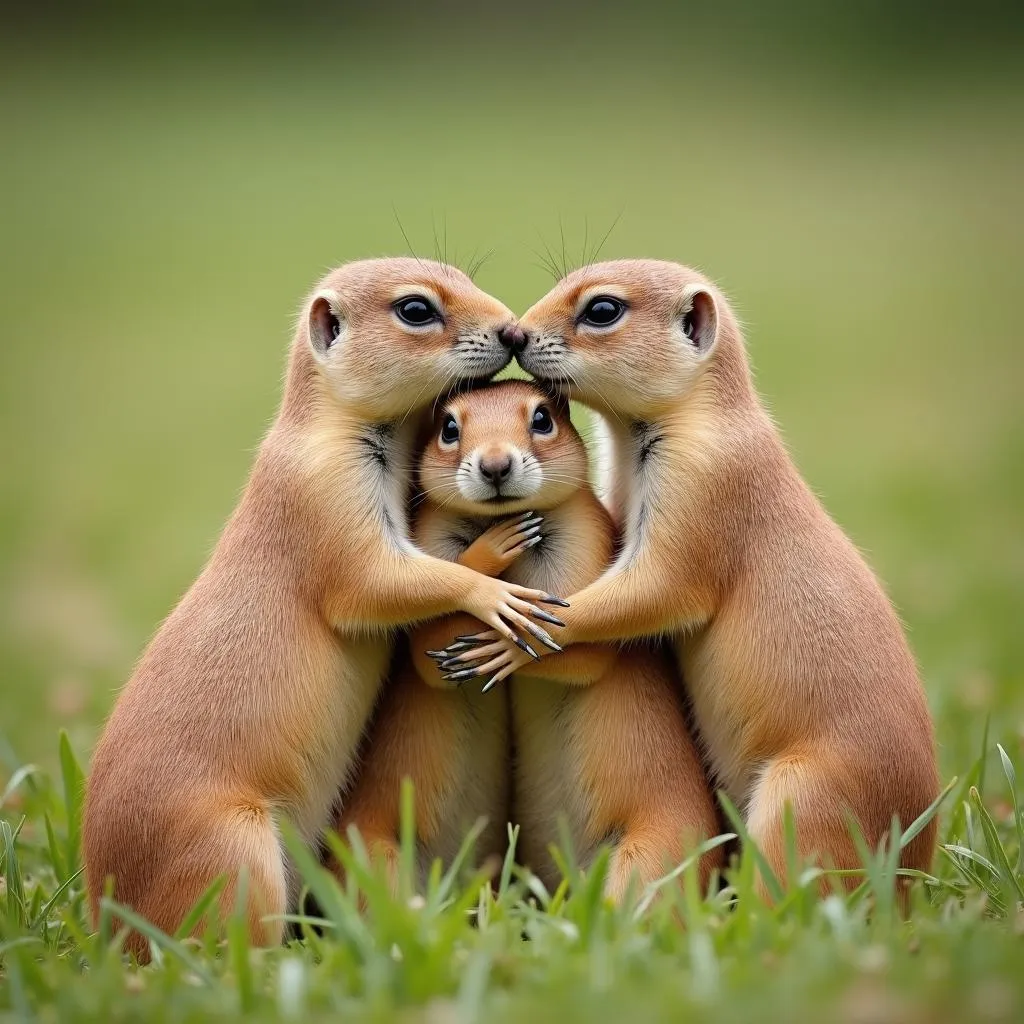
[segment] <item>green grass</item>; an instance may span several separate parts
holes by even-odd
[[[787,892],[771,877],[778,901],[768,908],[753,891],[759,852],[748,844],[724,872],[725,887],[700,892],[692,857],[664,879],[615,908],[600,897],[607,855],[583,874],[564,853],[564,880],[553,894],[514,861],[515,832],[505,862],[488,875],[472,869],[472,835],[447,871],[437,862],[423,885],[412,875],[411,786],[406,798],[398,899],[367,858],[361,843],[332,843],[350,878],[343,889],[285,829],[285,839],[321,916],[291,916],[297,935],[279,950],[251,949],[242,917],[211,923],[202,939],[166,935],[106,898],[96,930],[84,921],[78,833],[82,774],[65,736],[61,740],[62,785],[27,767],[10,780],[0,805],[11,816],[0,821],[0,1006],[20,1018],[185,1021],[215,1015],[227,1019],[323,1019],[465,1021],[665,1019],[902,1021],[1017,1020],[1024,1007],[1022,920],[1024,819],[1016,806],[1015,768],[1001,747],[975,763],[962,780],[951,780],[944,795],[943,838],[934,875],[916,874],[911,920],[903,921],[894,901],[898,850],[937,808],[901,833],[896,824],[887,850],[865,851],[863,881],[850,896],[818,897],[819,871],[800,867],[791,841],[791,877],[799,880]],[[115,913],[147,937],[154,961],[148,969],[129,965],[120,948],[125,934],[110,927]],[[216,889],[198,903],[192,921],[204,918]],[[994,819],[985,806],[989,802],[1013,808]]]
[[[0,1010],[60,1018],[186,1020],[216,1013],[448,1020],[663,1018],[907,1021],[1013,1019],[1021,1014],[1020,843],[1013,793],[995,744],[1024,765],[1024,433],[1020,312],[1024,75],[994,54],[957,53],[941,63],[867,60],[862,52],[713,46],[682,22],[641,39],[593,23],[593,30],[530,30],[529,69],[497,31],[454,54],[434,51],[437,34],[418,29],[375,41],[328,33],[214,43],[154,32],[145,40],[5,37],[1,44],[0,281],[0,724],[1,862]],[[683,894],[684,931],[656,908],[640,922],[592,902],[596,873],[567,901],[523,903],[521,879],[507,886],[474,928],[455,901],[480,898],[469,878],[417,909],[390,901],[366,879],[371,915],[360,923],[349,895],[333,900],[332,929],[303,947],[247,954],[237,937],[219,954],[168,942],[160,967],[127,968],[109,935],[89,935],[81,912],[73,748],[85,762],[102,721],[152,631],[195,576],[236,500],[257,442],[274,412],[293,312],[322,269],[347,258],[406,250],[394,212],[419,253],[496,251],[478,281],[520,311],[551,285],[533,249],[575,257],[619,217],[604,253],[668,257],[698,264],[726,287],[745,321],[757,381],[803,473],[887,584],[915,646],[935,720],[943,776],[960,780],[942,809],[943,842],[971,852],[938,854],[936,883],[919,885],[911,924],[889,919],[884,863],[858,901],[817,903],[804,891],[770,912],[750,896],[750,853],[714,901]]]

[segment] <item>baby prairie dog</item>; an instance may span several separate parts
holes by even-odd
[[[415,259],[387,259],[350,263],[328,274],[305,305],[294,337],[280,413],[260,448],[244,493],[203,572],[156,634],[118,700],[94,754],[84,815],[84,855],[89,899],[94,915],[108,877],[116,899],[171,934],[215,878],[228,877],[218,905],[222,916],[232,911],[238,875],[247,873],[248,925],[254,943],[277,943],[283,934],[281,920],[298,889],[279,838],[278,821],[287,816],[307,843],[317,842],[353,764],[354,754],[390,659],[393,628],[460,609],[509,633],[545,595],[421,553],[406,537],[407,473],[417,409],[432,401],[455,380],[490,376],[510,360],[509,311],[454,268]],[[144,960],[149,950],[140,935],[129,936],[128,947]]]
[[[513,814],[522,826],[520,854],[547,885],[555,886],[558,876],[547,847],[559,839],[558,818],[565,815],[580,863],[587,866],[602,841],[614,845],[606,892],[620,899],[632,879],[646,884],[680,861],[697,842],[718,832],[714,805],[683,714],[672,666],[663,652],[642,645],[624,653],[609,645],[582,646],[535,662],[517,676],[511,690],[516,758]],[[599,577],[613,555],[613,522],[587,484],[587,454],[566,407],[533,384],[509,380],[459,394],[438,410],[417,467],[422,499],[412,533],[424,550],[531,587],[577,590]],[[365,764],[340,821],[341,830],[355,824],[368,844],[394,864],[397,854],[399,783],[404,774],[414,779],[418,836],[425,859],[453,856],[469,823],[482,814],[490,820],[483,851],[500,853],[509,807],[508,719],[506,694],[481,694],[476,687],[449,688],[468,672],[448,674],[434,650],[457,632],[472,632],[476,625],[466,618],[438,620],[415,629],[410,638],[411,658],[385,687],[381,708],[368,740]],[[709,854],[700,865],[705,880],[717,858]]]
[[[754,391],[739,326],[721,293],[698,272],[669,262],[629,260],[592,265],[570,274],[523,316],[517,357],[524,368],[603,414],[615,446],[613,504],[624,511],[624,547],[608,574],[570,598],[561,643],[589,643],[657,635],[671,636],[716,781],[743,811],[748,829],[780,879],[786,877],[782,821],[786,801],[794,810],[800,852],[841,870],[860,866],[846,818],[852,814],[872,849],[887,835],[893,815],[906,827],[930,805],[938,790],[932,724],[917,668],[891,604],[864,560],[802,480]],[[520,667],[519,651],[499,640],[474,649],[482,671],[500,676]],[[936,827],[934,820],[901,854],[904,867],[925,869],[932,858]]]

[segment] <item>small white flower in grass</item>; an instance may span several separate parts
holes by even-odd
[[[299,957],[285,958],[281,963],[279,968],[277,1001],[279,1010],[282,1016],[288,1018],[300,1017],[304,1011],[306,986],[305,965]]]
[[[416,894],[408,899],[408,908],[415,911],[422,911],[426,906],[426,902],[423,896],[419,894]]]

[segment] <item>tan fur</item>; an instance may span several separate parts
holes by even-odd
[[[281,921],[261,923],[261,916],[284,913],[297,890],[278,838],[278,819],[287,815],[307,843],[316,843],[346,778],[389,660],[392,627],[461,609],[504,629],[537,595],[418,552],[406,538],[407,470],[415,421],[402,418],[431,401],[457,379],[491,375],[510,358],[497,332],[511,319],[508,310],[453,268],[411,258],[353,263],[328,274],[306,305],[293,341],[282,408],[260,449],[243,497],[200,576],[155,636],[113,710],[95,753],[86,799],[84,837],[87,888],[94,915],[107,877],[114,879],[114,896],[166,931],[172,931],[218,874],[231,878],[219,905],[223,915],[235,905],[234,879],[246,868],[252,941],[273,944],[282,936]],[[427,295],[443,314],[444,322],[410,329],[399,321],[391,303],[406,295]],[[132,934],[128,947],[145,959],[146,942]]]
[[[622,898],[632,877],[643,885],[681,861],[689,848],[718,830],[713,802],[683,715],[668,654],[646,644],[626,653],[604,645],[584,645],[529,665],[514,681],[512,697],[516,749],[515,816],[522,826],[520,854],[550,887],[558,878],[547,847],[558,840],[557,819],[565,814],[577,857],[587,866],[602,840],[615,846],[606,892],[614,898]],[[534,588],[577,589],[598,577],[610,560],[614,538],[613,523],[587,484],[586,452],[564,409],[532,385],[509,382],[461,395],[439,411],[419,466],[425,501],[414,531],[418,543],[433,554],[462,557]],[[398,786],[403,773],[415,780],[418,838],[425,856],[454,854],[468,818],[486,814],[492,824],[482,850],[497,853],[507,812],[507,718],[505,693],[479,694],[479,682],[451,691],[425,651],[449,641],[453,631],[475,632],[472,619],[446,619],[419,627],[409,639],[415,669],[428,689],[405,664],[387,690],[370,738],[362,774],[339,825],[354,825],[391,866],[397,858]],[[519,467],[532,478],[512,500],[490,505],[463,493],[477,460],[509,454],[525,453]],[[519,519],[483,531],[498,516],[527,509],[543,514],[543,544],[533,547]],[[556,431],[548,437],[530,431],[531,418],[538,407],[550,409]],[[458,447],[444,448],[439,439],[441,424],[454,413],[461,431]],[[704,881],[719,859],[709,854],[700,865]],[[503,541],[475,549],[497,533]],[[575,688],[551,688],[552,679]],[[494,554],[503,545],[508,557]]]
[[[526,370],[555,384],[602,413],[616,441],[614,504],[626,510],[623,553],[603,578],[570,598],[560,643],[587,643],[656,635],[671,635],[718,783],[746,813],[748,827],[780,877],[785,875],[781,827],[784,802],[794,805],[801,853],[842,869],[859,866],[846,824],[851,813],[872,847],[884,840],[895,814],[905,827],[928,807],[938,787],[931,719],[913,658],[889,601],[864,560],[805,485],[753,390],[740,330],[722,294],[700,274],[675,264],[640,260],[591,265],[569,275],[525,315],[520,325],[529,338],[518,359]],[[595,328],[579,321],[588,302],[607,294],[627,303],[625,316],[611,327]],[[936,842],[934,821],[903,852],[903,865],[927,868]],[[526,658],[501,640],[487,669],[500,675],[522,667]]]

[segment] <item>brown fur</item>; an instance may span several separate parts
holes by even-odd
[[[803,482],[755,394],[739,328],[722,294],[700,274],[676,264],[636,260],[593,265],[570,274],[524,316],[520,324],[530,340],[518,358],[525,369],[559,386],[603,414],[615,445],[612,504],[626,512],[623,553],[605,577],[571,597],[561,643],[587,643],[655,635],[671,636],[718,783],[745,812],[749,830],[780,877],[785,876],[781,823],[785,801],[793,805],[802,855],[842,869],[860,866],[846,823],[851,813],[873,847],[883,841],[896,814],[905,827],[928,807],[938,789],[932,725],[915,663],[888,599],[864,560]],[[581,311],[597,295],[612,295],[628,304],[624,318],[603,330],[580,322]],[[934,821],[902,853],[903,866],[926,869],[932,857],[936,830]],[[508,643],[496,641],[486,670],[501,675],[522,667],[526,659]]]
[[[223,915],[235,905],[235,879],[247,869],[250,935],[257,944],[280,941],[282,923],[261,918],[284,913],[297,890],[279,841],[277,820],[287,815],[307,843],[316,843],[344,783],[390,656],[391,628],[460,609],[507,629],[538,595],[418,552],[404,536],[412,423],[402,418],[435,398],[456,379],[490,375],[509,360],[497,331],[511,319],[508,310],[453,268],[411,258],[353,263],[328,274],[306,305],[293,341],[282,407],[258,454],[248,485],[206,567],[154,638],[118,700],[94,755],[85,808],[84,849],[89,902],[95,915],[106,878],[113,877],[115,898],[171,933],[217,875],[231,878],[219,905]],[[428,296],[443,313],[444,322],[411,329],[400,323],[391,303],[410,294]],[[132,934],[127,945],[142,959],[149,953],[143,938]]]
[[[713,802],[683,716],[673,668],[665,653],[647,645],[622,653],[612,646],[584,645],[527,666],[512,683],[512,701],[516,748],[515,815],[522,826],[520,853],[550,887],[558,878],[547,847],[558,840],[557,819],[564,813],[580,864],[589,864],[601,841],[612,840],[614,852],[606,888],[610,897],[622,898],[631,879],[646,884],[683,859],[688,848],[718,831]],[[614,536],[612,520],[588,487],[585,449],[566,412],[535,386],[510,381],[459,396],[438,412],[419,466],[425,501],[414,530],[417,542],[434,555],[453,557],[533,587],[575,590],[598,577],[611,558]],[[451,691],[426,651],[449,641],[453,631],[475,632],[474,621],[446,619],[419,627],[410,638],[413,665],[405,663],[387,689],[368,744],[362,774],[340,820],[341,830],[353,825],[393,870],[397,860],[398,790],[402,775],[413,778],[417,801],[417,831],[423,859],[453,856],[468,822],[483,814],[491,822],[482,847],[485,853],[499,852],[507,816],[507,709],[503,692],[480,695],[478,684]],[[510,480],[516,496],[498,504],[486,504],[476,461],[508,457],[517,461]],[[530,545],[537,535],[521,517],[492,525],[494,518],[528,509],[544,515],[542,546]],[[549,408],[556,429],[549,437],[530,430],[537,407]],[[439,435],[445,417],[454,414],[462,431],[457,445],[444,445]],[[704,882],[719,857],[711,853],[700,864]],[[575,688],[551,688],[552,679]],[[465,488],[481,488],[468,498]]]

